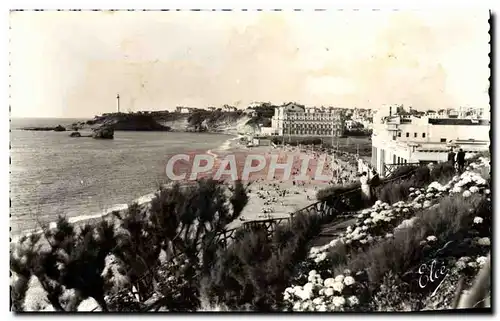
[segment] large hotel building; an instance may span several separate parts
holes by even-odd
[[[275,135],[304,136],[342,136],[345,126],[342,112],[340,110],[331,108],[327,109],[309,108],[294,104],[289,104],[275,108],[275,113],[272,119],[271,127],[266,130],[268,134]]]

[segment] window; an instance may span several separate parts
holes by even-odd
[[[414,133],[414,137],[416,138],[417,137],[417,133]]]
[[[445,143],[446,142],[446,138],[441,138],[440,141],[440,142],[444,143],[443,142]]]
[[[399,132],[398,135],[398,137],[401,137],[401,132]]]
[[[407,139],[409,137],[409,133],[407,131],[406,135]]]
[[[422,133],[422,138],[425,138],[426,136],[426,134],[424,133]]]

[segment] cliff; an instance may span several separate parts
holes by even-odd
[[[93,128],[104,126],[108,128],[111,128],[116,131],[170,131],[171,128],[158,123],[153,116],[146,114],[139,113],[133,114],[115,113],[95,117],[91,120],[84,122],[75,123],[71,125],[71,129],[78,130],[83,129],[88,127]]]
[[[258,134],[260,131],[259,125],[270,126],[270,120],[265,117],[251,117],[241,112],[203,111],[199,111],[191,114],[159,112],[115,113],[98,116],[91,120],[84,122],[74,123],[67,128],[78,131],[77,130],[100,127],[101,125],[110,126],[116,131],[169,131],[208,132],[215,132],[233,134]]]

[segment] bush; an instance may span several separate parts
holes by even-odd
[[[240,215],[249,198],[241,182],[236,183],[230,196],[218,181],[210,180],[199,180],[197,185],[183,188],[177,185],[169,189],[161,189],[153,199],[149,209],[132,203],[122,214],[114,212],[119,227],[117,233],[114,226],[107,221],[94,225],[86,225],[79,231],[64,218],[60,218],[55,229],[44,229],[47,242],[44,247],[38,246],[39,238],[26,238],[11,251],[11,271],[17,275],[11,291],[13,308],[17,310],[22,308],[28,281],[34,276],[39,280],[52,307],[61,311],[77,308],[74,304],[69,308],[64,302],[63,294],[69,289],[75,289],[78,299],[94,298],[104,312],[109,310],[108,302],[113,309],[121,309],[134,306],[141,307],[156,293],[161,295],[154,305],[173,311],[185,311],[194,310],[199,306],[198,291],[200,278],[211,269],[219,244],[214,241],[214,236]],[[136,289],[140,302],[131,302],[132,286]],[[161,264],[160,255],[163,251],[166,255],[167,264]],[[107,260],[111,257],[115,258],[110,267]],[[117,291],[115,282],[122,286]]]
[[[402,200],[407,200],[410,193],[410,187],[414,187],[413,183],[409,181],[404,180],[399,182],[390,182],[384,185],[379,189],[377,194],[377,198],[383,202],[387,202],[388,204],[392,204]]]
[[[430,173],[430,177],[431,181],[437,181],[441,183],[448,182],[455,174],[455,169],[453,165],[451,163],[447,162],[442,162],[434,166]]]
[[[353,256],[346,266],[355,271],[366,270],[373,289],[382,283],[384,277],[389,271],[401,275],[420,263],[431,254],[421,247],[420,242],[430,235],[436,236],[438,240],[435,247],[450,241],[457,244],[464,240],[469,233],[471,224],[476,215],[484,218],[491,217],[491,205],[483,195],[474,195],[465,199],[460,195],[444,198],[438,207],[425,209],[416,215],[417,219],[414,226],[395,231],[394,238],[372,246],[365,252]],[[464,247],[456,246],[447,246],[448,252],[439,255],[460,255]],[[345,267],[338,267],[340,271]],[[469,244],[466,249],[470,249]]]
[[[206,298],[211,306],[225,305],[233,310],[272,311],[278,309],[282,303],[282,294],[292,278],[295,265],[306,258],[308,251],[307,241],[319,233],[320,225],[318,217],[301,214],[295,216],[290,226],[279,227],[274,233],[272,238],[267,237],[267,231],[260,229],[246,231],[225,250],[221,251],[215,264],[210,274],[203,278],[201,285],[202,297]]]

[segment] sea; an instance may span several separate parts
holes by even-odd
[[[116,131],[113,140],[100,140],[89,138],[70,138],[69,132],[33,131],[19,130],[23,127],[38,127],[66,125],[86,119],[11,119],[10,146],[10,218],[11,238],[27,232],[40,229],[41,225],[56,221],[59,216],[64,216],[74,222],[98,216],[136,201],[152,195],[160,185],[168,182],[165,172],[167,157],[177,153],[216,149],[227,144],[234,136],[222,134],[171,132],[138,132]]]

